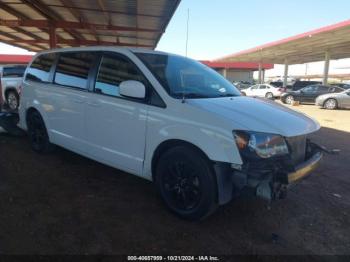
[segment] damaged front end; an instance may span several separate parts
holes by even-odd
[[[239,133],[235,132],[235,138],[242,157],[243,165],[227,165],[220,163],[216,163],[214,167],[217,175],[218,188],[219,194],[219,204],[224,204],[230,201],[234,197],[241,195],[244,191],[269,201],[286,198],[287,189],[310,174],[319,164],[324,152],[331,153],[336,153],[336,151],[330,151],[310,141],[305,135],[288,138],[283,138],[276,135],[270,135],[260,139],[258,135],[254,134],[255,138],[253,139],[246,133]]]

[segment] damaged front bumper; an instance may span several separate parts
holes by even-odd
[[[288,184],[290,184],[295,183],[304,178],[308,176],[313,170],[317,168],[323,156],[323,153],[321,152],[316,152],[312,157],[303,163],[302,163],[297,166],[296,165],[295,171],[288,174]]]
[[[286,198],[288,188],[296,184],[300,181],[309,176],[319,165],[323,157],[323,153],[334,153],[330,151],[307,140],[305,149],[306,151],[305,156],[301,163],[295,164],[290,157],[276,159],[256,161],[247,161],[240,167],[216,163],[214,167],[217,176],[218,190],[218,199],[219,204],[223,204],[227,203],[233,198],[245,194],[252,195],[269,201]]]

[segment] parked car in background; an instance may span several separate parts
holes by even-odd
[[[281,81],[273,81],[269,83],[271,85],[275,87],[279,87],[279,88],[283,87],[283,82]]]
[[[21,86],[22,80],[26,66],[22,65],[6,65],[8,66],[4,66],[0,67],[0,76],[2,91],[2,101],[4,101],[11,110],[15,110],[18,108],[21,89]]]
[[[344,89],[350,89],[350,84],[342,83],[333,83],[335,84],[331,84],[331,86],[336,86],[340,87]]]
[[[315,99],[320,95],[326,94],[329,93],[338,93],[344,91],[344,89],[335,86],[315,85],[311,85],[306,87],[305,87],[297,91],[290,91],[286,92],[281,95],[281,100],[283,103],[292,104],[294,100],[295,101],[299,101],[301,103],[315,103]]]
[[[324,108],[333,110],[334,109],[346,108],[350,108],[350,91],[349,89],[347,90],[342,91],[344,92],[337,93],[333,93],[321,95],[316,98],[316,105],[317,105]]]
[[[322,150],[308,139],[308,135],[317,131],[320,127],[317,122],[302,114],[271,101],[241,96],[240,92],[228,81],[218,73],[197,61],[176,55],[150,50],[98,46],[51,50],[37,54],[26,70],[19,109],[20,127],[28,132],[28,137],[34,152],[43,153],[52,150],[54,144],[105,164],[152,181],[168,209],[183,218],[191,220],[203,219],[216,210],[219,205],[224,205],[247,189],[255,196],[271,201],[285,197],[287,188],[307,176],[322,160]]]
[[[236,87],[240,90],[248,88],[253,85],[253,83],[246,81],[240,81],[236,82],[233,82],[233,83],[235,86]]]
[[[304,81],[298,80],[294,82],[295,83],[290,86],[287,86],[287,89],[291,89],[292,91],[296,91],[301,89],[307,86],[321,84],[323,83],[319,81]]]
[[[246,96],[263,97],[270,99],[277,97],[280,97],[283,91],[283,88],[273,86],[269,84],[258,84],[242,90],[241,89],[241,93]]]

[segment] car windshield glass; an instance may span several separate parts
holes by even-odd
[[[212,98],[221,97],[240,96],[240,92],[236,88],[236,87],[215,71],[199,62],[186,58],[174,55],[142,53],[135,53],[139,58],[148,68],[152,72],[168,93],[170,95],[175,98],[181,98],[184,96],[187,98]]]

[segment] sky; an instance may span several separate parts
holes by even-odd
[[[157,49],[178,54],[185,55],[186,45],[186,35],[187,13],[189,8],[189,23],[188,56],[197,59],[213,59],[263,44],[301,33],[324,26],[349,19],[350,0],[304,0],[182,0],[165,33],[158,44]]]
[[[344,0],[228,0],[182,0],[160,41],[156,49],[178,54],[185,55],[186,43],[187,14],[189,9],[189,23],[188,56],[195,59],[210,60],[263,44],[308,31],[331,24],[350,19],[350,0]],[[350,74],[350,59],[331,61],[330,73],[338,72],[341,68],[343,74],[346,69]],[[22,54],[27,52],[4,44],[0,44],[0,53],[13,53]],[[309,63],[308,72],[318,73],[322,72],[323,63]],[[305,71],[305,65],[290,66],[290,73],[298,74]],[[279,75],[283,73],[283,66],[275,66],[274,70],[269,70],[266,75]]]

